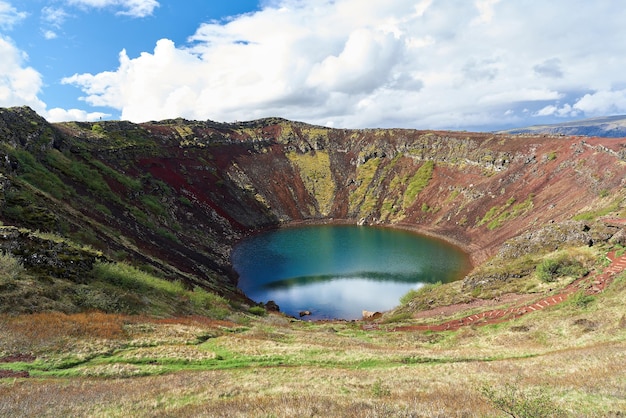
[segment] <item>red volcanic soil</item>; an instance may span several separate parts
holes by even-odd
[[[5,378],[26,378],[30,377],[29,372],[25,371],[18,371],[6,370],[0,369],[0,379]]]
[[[222,132],[212,125],[194,133],[197,138],[219,138],[203,145],[183,145],[172,139],[165,140],[158,153],[138,153],[128,170],[137,175],[147,172],[170,186],[177,194],[193,201],[194,209],[178,216],[182,231],[193,231],[198,223],[212,229],[216,240],[227,245],[237,237],[258,229],[302,222],[320,223],[335,222],[355,223],[365,218],[369,224],[395,226],[442,238],[464,249],[475,267],[495,254],[506,240],[547,224],[567,220],[600,200],[600,190],[611,196],[613,191],[621,189],[624,176],[620,167],[626,147],[626,139],[543,136],[518,136],[455,132],[432,132],[408,130],[370,131],[330,130],[326,137],[308,137],[293,127],[294,137],[286,141],[276,139],[281,128],[278,124],[258,128],[259,140],[244,137],[235,131]],[[294,153],[313,155],[320,151],[328,154],[334,190],[330,212],[322,214],[316,197],[311,192],[311,175],[327,175],[325,170],[305,172],[287,157]],[[183,271],[190,271],[190,265],[198,265],[197,257],[175,258],[186,250],[178,247],[176,254],[170,250],[176,244],[160,243],[160,236],[137,240],[142,249],[169,261]],[[425,161],[434,161],[431,179],[412,204],[405,206],[403,198],[409,180]],[[359,167],[373,157],[380,161],[371,180],[359,176]],[[480,222],[491,211],[505,219],[497,228]],[[145,125],[150,132],[159,129],[173,139],[174,130],[161,126]],[[395,218],[384,213],[391,203],[402,215]],[[513,214],[514,206],[529,201],[528,207]],[[182,242],[194,244],[193,240],[181,237]]]
[[[26,362],[33,362],[36,358],[29,354],[17,354],[0,358],[0,363]],[[25,378],[30,377],[29,372],[25,371],[17,371],[2,369],[0,369],[0,379],[5,378]]]
[[[506,241],[553,223],[561,223],[580,213],[608,207],[623,190],[626,155],[626,139],[433,131],[402,129],[331,129],[271,118],[263,120],[230,124],[177,120],[139,124],[104,123],[107,132],[119,132],[125,147],[101,150],[95,139],[91,156],[132,178],[143,179],[141,191],[128,190],[107,177],[125,205],[103,202],[114,216],[100,216],[99,220],[129,238],[140,251],[126,250],[135,257],[156,258],[172,265],[176,270],[198,276],[192,284],[213,283],[212,290],[220,291],[224,284],[234,288],[237,280],[229,265],[230,248],[242,237],[258,230],[303,222],[314,223],[342,222],[398,227],[442,238],[465,250],[476,267],[496,254]],[[140,199],[147,194],[163,205],[163,213],[141,223],[130,209],[138,208],[150,215],[150,209]],[[432,165],[432,176],[415,197],[409,191],[416,174],[427,162]],[[64,126],[66,135],[78,135],[76,142],[81,145],[84,132]],[[168,188],[159,188],[160,181]]]
[[[32,362],[36,360],[36,357],[33,356],[29,354],[15,354],[17,355],[12,355],[1,358],[0,359],[0,363],[25,362]]]

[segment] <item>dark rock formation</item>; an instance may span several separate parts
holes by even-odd
[[[278,305],[277,305],[275,301],[269,300],[265,305],[265,309],[270,312],[280,312],[280,309]]]
[[[24,266],[35,273],[70,280],[76,283],[84,283],[89,276],[95,262],[101,256],[98,252],[88,249],[78,247],[66,241],[62,241],[40,236],[27,230],[20,230],[15,227],[1,226],[0,231],[0,250],[17,256],[21,259]]]
[[[570,246],[583,246],[587,245],[591,246],[598,242],[606,242],[616,234],[620,229],[608,226],[603,223],[596,222],[575,221],[571,220],[562,222],[558,224],[552,224],[524,233],[505,242],[500,249],[498,255],[505,259],[512,259],[521,257],[528,254],[539,254],[556,250]]]

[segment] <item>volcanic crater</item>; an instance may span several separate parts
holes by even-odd
[[[80,122],[50,124],[27,107],[1,109],[3,204],[2,221],[7,225],[65,234],[94,246],[107,257],[119,257],[150,265],[171,279],[208,289],[233,299],[247,300],[237,288],[237,276],[230,265],[230,251],[238,239],[258,231],[298,223],[354,223],[408,229],[447,240],[465,250],[478,267],[498,253],[506,242],[537,231],[607,207],[620,207],[626,154],[626,139],[524,134],[457,132],[397,129],[334,129],[274,118],[232,124],[179,119],[137,124],[120,121]],[[598,228],[585,224],[574,227],[565,234],[592,244]],[[619,231],[621,226],[602,226],[606,239]],[[12,208],[21,207],[20,216]]]

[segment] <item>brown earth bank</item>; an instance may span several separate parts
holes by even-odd
[[[247,301],[236,287],[237,278],[229,259],[232,246],[242,237],[261,230],[300,223],[342,222],[403,228],[444,239],[466,250],[477,267],[498,253],[508,241],[521,237],[537,241],[532,232],[554,228],[577,215],[583,220],[555,234],[554,247],[565,241],[597,242],[610,239],[622,226],[595,226],[584,220],[598,217],[606,207],[618,212],[622,209],[626,151],[626,139],[387,129],[333,129],[273,118],[230,124],[179,119],[137,124],[120,121],[48,123],[29,108],[0,109],[0,220],[6,225],[57,233],[100,250],[105,258],[151,266],[167,278],[211,290],[235,300]],[[530,249],[516,243],[517,256]],[[19,245],[7,238],[6,248]]]
[[[15,354],[7,356],[0,357],[0,363],[27,362],[25,363],[32,362],[37,358],[30,354]],[[5,370],[0,367],[0,379],[9,378],[25,378],[30,377],[29,371],[25,371]]]

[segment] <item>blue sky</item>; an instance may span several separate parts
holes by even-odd
[[[0,0],[0,107],[28,105],[50,121],[120,119],[138,122],[177,117],[202,120],[231,121],[276,116],[323,125],[348,128],[381,127],[488,130],[626,113],[626,10],[621,0],[572,1],[496,0],[273,0],[254,1],[172,0]]]

